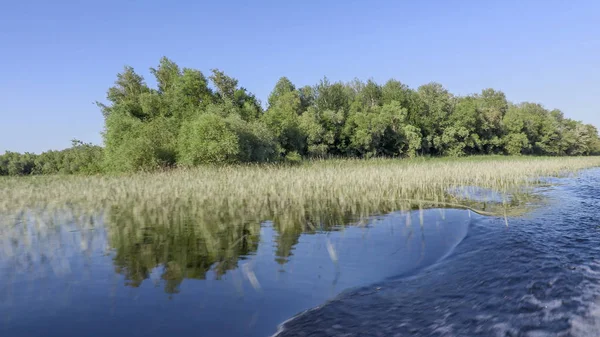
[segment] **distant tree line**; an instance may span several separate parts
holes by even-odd
[[[7,151],[4,155],[0,155],[0,175],[20,175],[43,174],[73,174],[77,173],[86,174],[93,174],[103,172],[103,148],[95,145],[84,143],[78,140],[73,140],[70,148],[59,151],[46,151],[41,154],[25,153],[24,154]]]
[[[467,96],[455,96],[438,83],[425,84],[414,90],[393,78],[382,85],[372,81],[330,82],[326,77],[314,86],[297,87],[283,76],[269,95],[266,110],[254,95],[220,70],[214,68],[208,78],[199,70],[182,68],[167,58],[162,58],[157,68],[150,68],[158,86],[151,89],[133,68],[125,67],[107,93],[107,104],[98,103],[104,116],[104,148],[78,142],[66,150],[45,152],[39,155],[8,152],[0,157],[0,175],[10,175],[151,170],[168,167],[220,163],[299,161],[303,158],[326,157],[370,157],[457,156],[482,154],[535,155],[588,155],[600,153],[598,130],[594,126],[565,118],[561,110],[548,110],[539,104],[527,102],[516,104],[507,101],[504,92],[485,88],[481,93]]]

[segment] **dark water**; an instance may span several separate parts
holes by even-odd
[[[202,336],[269,336],[276,332],[280,323],[300,313],[280,327],[279,336],[600,336],[600,170],[588,170],[574,178],[553,181],[559,184],[538,192],[548,198],[547,203],[526,216],[511,218],[486,217],[464,210],[440,209],[394,213],[349,225],[300,225],[281,222],[226,224],[198,224],[184,217],[165,223],[149,218],[142,221],[126,220],[117,213],[97,219],[92,227],[69,223],[46,225],[33,222],[0,229],[0,336],[162,336],[179,334]]]

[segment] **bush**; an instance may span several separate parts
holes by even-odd
[[[286,155],[285,159],[287,163],[291,163],[293,164],[300,163],[302,160],[302,156],[298,153],[294,151],[295,152],[291,152]]]
[[[0,156],[0,175],[28,175],[34,173],[36,155],[31,153],[26,153],[22,154],[14,152],[7,151],[5,154]]]
[[[153,170],[174,165],[176,158],[176,135],[177,127],[176,120],[160,117],[148,122],[143,123],[133,117],[114,114],[108,117],[106,123],[105,141],[106,145],[105,165],[108,170],[115,171]]]
[[[272,162],[278,160],[278,149],[276,140],[268,128],[260,121],[247,122],[237,115],[231,115],[225,120],[232,129],[238,135],[240,152],[238,158],[242,162]]]
[[[239,161],[240,151],[239,137],[230,125],[223,117],[211,113],[203,114],[192,120],[184,122],[180,130],[178,146],[178,163],[187,166],[193,166],[208,163],[234,163]]]
[[[104,157],[103,147],[83,143],[74,139],[72,147],[61,151],[47,151],[35,157],[34,174],[95,174],[102,172],[102,165]]]

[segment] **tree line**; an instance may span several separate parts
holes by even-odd
[[[59,151],[47,151],[40,154],[26,153],[20,153],[7,151],[4,155],[0,155],[0,176],[5,175],[26,175],[49,174],[90,174],[101,173],[103,170],[103,149],[102,147],[82,142],[78,140],[72,140],[72,147]]]
[[[600,153],[598,130],[592,125],[566,118],[560,110],[547,110],[541,104],[526,102],[515,104],[508,101],[504,93],[493,89],[483,89],[481,93],[465,96],[454,95],[438,83],[425,84],[415,90],[393,78],[382,85],[372,81],[330,82],[326,77],[314,86],[297,87],[286,77],[280,78],[268,98],[266,107],[235,79],[214,68],[208,78],[199,70],[181,67],[164,56],[156,68],[149,68],[158,85],[152,89],[132,67],[125,67],[107,93],[107,104],[98,103],[104,117],[104,148],[75,141],[72,148],[61,151],[48,151],[39,155],[8,152],[0,157],[0,175],[119,172],[221,163],[265,162],[296,162],[303,158],[348,157],[368,158],[373,157],[456,156],[486,154],[529,155],[591,155]]]

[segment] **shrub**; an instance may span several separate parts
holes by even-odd
[[[175,120],[161,117],[155,119],[149,122],[143,123],[136,119],[126,116],[114,114],[107,118],[107,129],[105,133],[106,152],[105,163],[107,169],[113,171],[120,171],[151,170],[174,165],[176,157],[176,137],[177,125]]]
[[[239,161],[240,150],[239,137],[230,125],[223,117],[211,113],[203,114],[192,120],[184,122],[180,130],[178,146],[178,163],[188,166],[193,166],[205,163],[234,163]]]

